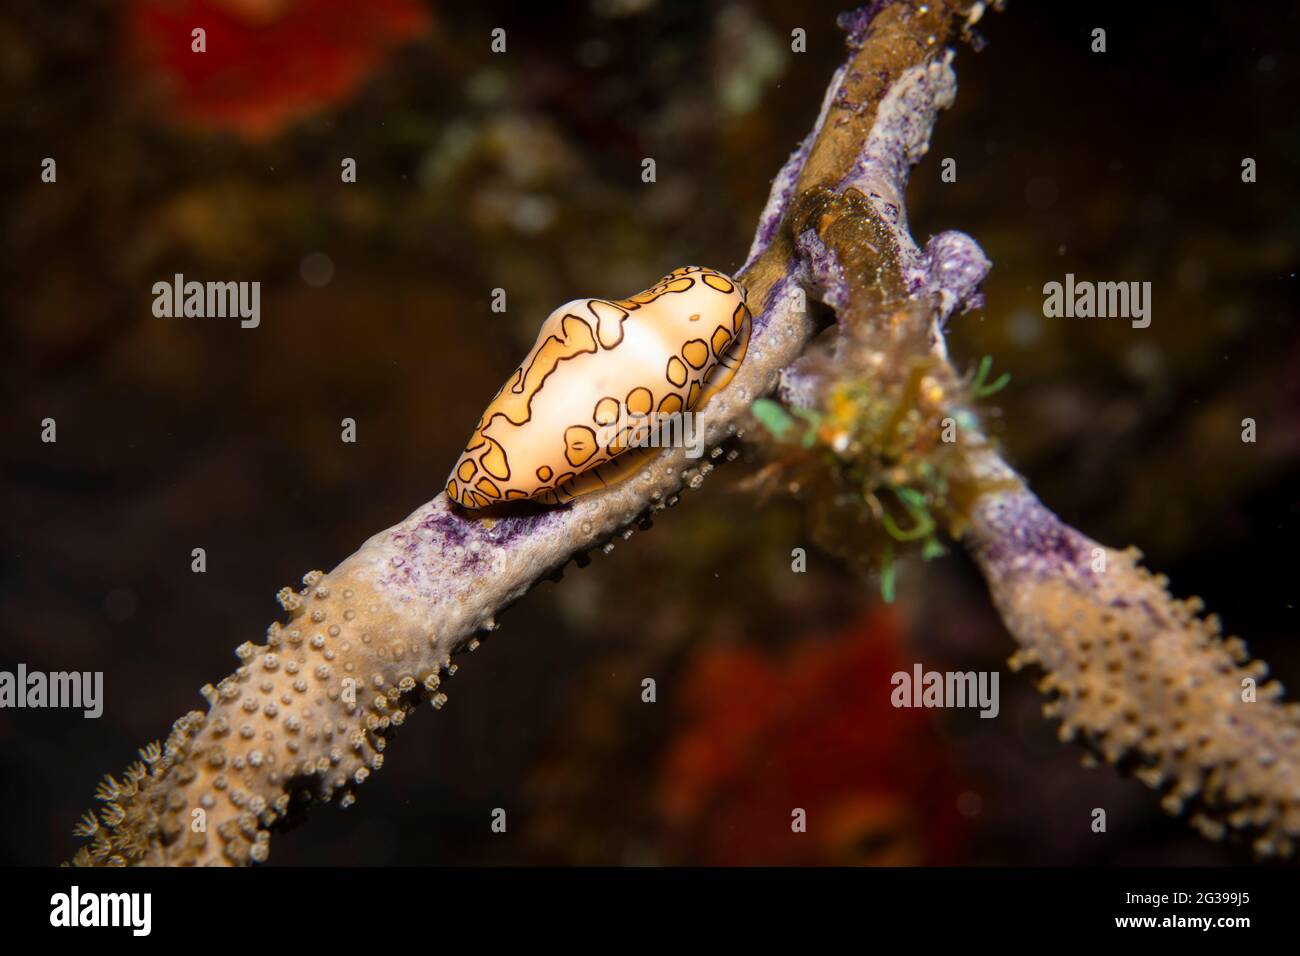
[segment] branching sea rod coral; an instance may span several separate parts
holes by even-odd
[[[880,3],[844,18],[851,52],[832,80],[814,129],[777,176],[747,261],[737,273],[754,314],[748,352],[731,382],[700,411],[698,423],[710,452],[703,462],[687,459],[682,448],[664,449],[630,480],[533,515],[473,517],[441,495],[371,539],[327,575],[314,571],[279,595],[289,619],[269,627],[264,643],[240,645],[238,671],[204,691],[209,710],[181,717],[164,746],[150,745],[122,779],[106,778],[98,794],[106,805],[78,828],[89,841],[73,861],[79,864],[236,864],[267,859],[270,829],[302,797],[351,803],[354,788],[382,766],[387,739],[420,701],[440,703],[454,652],[477,647],[476,633],[495,630],[497,613],[572,558],[624,535],[713,470],[727,440],[745,434],[754,400],[777,390],[785,405],[821,416],[813,443],[830,475],[850,475],[870,509],[869,492],[900,532],[905,514],[942,522],[975,556],[1021,652],[1016,660],[1040,665],[1064,735],[1080,735],[1100,753],[1165,791],[1169,810],[1188,805],[1207,834],[1235,828],[1254,836],[1260,852],[1286,852],[1300,829],[1300,723],[1268,684],[1250,704],[1242,700],[1241,678],[1263,674],[1191,604],[1178,602],[1127,553],[1102,548],[1056,520],[985,440],[974,403],[988,382],[953,371],[941,330],[953,311],[972,303],[989,263],[969,237],[947,232],[920,250],[909,236],[902,194],[909,168],[924,153],[935,116],[956,94],[948,41],[981,17],[983,3]],[[838,327],[801,359],[818,325],[802,303],[804,290],[833,310]],[[948,417],[960,432],[955,450],[933,437]]]
[[[1139,566],[1139,553],[1105,548],[1064,524],[1023,486],[976,501],[965,540],[988,580],[996,606],[1021,647],[1012,664],[1037,664],[1045,673],[1038,687],[1051,697],[1044,712],[1059,719],[1062,740],[1079,737],[1109,761],[1126,769],[1163,794],[1163,806],[1172,813],[1186,812],[1200,831],[1215,839],[1231,830],[1250,838],[1259,855],[1290,855],[1300,831],[1300,705],[1280,703],[1282,688],[1275,680],[1255,687],[1267,675],[1267,665],[1251,660],[1241,639],[1222,640],[1216,618],[1201,618],[1201,602],[1171,598],[1164,579]]]

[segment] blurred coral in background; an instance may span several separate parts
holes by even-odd
[[[287,124],[353,95],[395,46],[423,33],[431,18],[420,0],[187,0],[133,0],[127,4],[123,15],[124,51],[146,87],[165,104],[166,114],[179,123],[205,129],[225,129],[252,140],[273,136]],[[192,52],[194,29],[206,30],[206,51],[200,56]]]
[[[805,634],[780,658],[750,646],[704,645],[687,665],[684,724],[668,749],[659,788],[668,842],[691,863],[717,865],[912,865],[958,863],[963,837],[958,801],[961,790],[936,728],[934,711],[892,708],[890,701],[891,674],[910,667],[901,656],[901,636],[892,611],[875,610],[829,640]],[[802,808],[810,822],[806,833],[793,830],[792,812]]]

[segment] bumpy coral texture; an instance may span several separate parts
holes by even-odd
[[[270,826],[287,815],[295,799],[337,799],[345,807],[353,801],[352,789],[381,767],[388,736],[417,704],[428,697],[438,707],[446,699],[439,686],[454,666],[446,659],[430,667],[426,662],[430,639],[401,616],[384,612],[384,600],[346,573],[328,576],[318,571],[306,574],[301,592],[285,588],[278,597],[290,616],[286,624],[272,624],[263,645],[242,644],[236,651],[242,663],[234,675],[202,689],[211,706],[207,716],[195,711],[178,720],[164,746],[149,745],[121,780],[106,778],[97,795],[105,803],[98,818],[87,813],[80,828],[90,842],[78,852],[75,863],[175,865],[220,860],[234,865],[267,859]]]
[[[1223,639],[1216,617],[1203,618],[1199,599],[1177,600],[1168,593],[1166,579],[1139,566],[1137,551],[1105,548],[1058,521],[1027,489],[994,496],[978,504],[969,534],[973,554],[985,571],[995,603],[1020,645],[1012,666],[1035,665],[1044,671],[1038,686],[1049,698],[1044,713],[1059,720],[1062,740],[1076,739],[1161,793],[1166,811],[1186,814],[1193,825],[1213,840],[1231,833],[1247,838],[1260,856],[1290,855],[1300,834],[1300,705],[1281,702],[1282,685],[1266,679],[1268,666],[1251,658],[1240,638]]]

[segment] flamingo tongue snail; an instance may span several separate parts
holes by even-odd
[[[743,289],[731,277],[712,269],[690,266],[675,269],[648,289],[625,300],[577,299],[560,306],[547,317],[530,352],[494,397],[477,424],[446,485],[447,496],[466,509],[480,509],[505,501],[532,499],[553,506],[627,479],[653,450],[638,439],[665,417],[695,411],[730,381],[746,353],[752,320]]]

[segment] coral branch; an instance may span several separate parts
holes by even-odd
[[[1242,678],[1262,676],[1262,665],[1246,666],[1241,642],[1221,642],[1214,622],[1198,619],[1196,603],[1175,601],[1129,552],[1106,550],[1057,520],[984,439],[973,401],[988,390],[958,375],[948,360],[942,326],[957,309],[971,306],[990,264],[970,237],[946,232],[919,249],[908,232],[903,194],[909,168],[924,153],[937,111],[954,100],[951,34],[979,18],[983,3],[881,3],[843,18],[851,52],[832,80],[814,128],[776,178],[746,263],[739,272],[755,316],[749,352],[733,381],[698,414],[710,458],[693,463],[680,448],[666,449],[635,478],[562,507],[522,516],[471,518],[441,496],[370,540],[328,574],[310,573],[301,591],[281,591],[288,622],[271,626],[262,645],[241,644],[238,671],[204,692],[210,708],[179,719],[164,747],[147,747],[121,782],[108,777],[98,793],[107,806],[79,827],[89,841],[74,863],[236,864],[267,859],[270,829],[300,799],[353,801],[353,788],[381,766],[388,736],[423,699],[440,706],[453,653],[478,646],[476,633],[494,630],[499,612],[572,558],[624,536],[710,473],[728,441],[745,433],[753,400],[776,390],[787,404],[817,413],[837,481],[852,481],[879,527],[899,529],[884,503],[890,491],[915,520],[895,540],[929,533],[932,509],[972,552],[1021,651],[1015,661],[1039,664],[1064,736],[1077,735],[1166,794],[1167,808],[1194,807],[1193,821],[1212,836],[1231,826],[1254,835],[1260,852],[1287,852],[1300,828],[1300,735],[1294,710],[1279,704],[1276,685],[1260,688],[1257,702],[1242,701]],[[838,329],[809,348],[817,323],[802,305],[804,289],[834,310]],[[961,441],[950,445],[935,437],[944,418],[961,423]],[[852,532],[862,524],[829,522]]]
[[[900,198],[908,165],[923,147],[937,109],[950,101],[954,82],[944,50],[960,5],[933,1],[925,5],[897,4],[850,19],[850,55],[832,83],[816,127],[776,180],[749,259],[739,274],[756,317],[748,355],[731,384],[708,403],[698,418],[712,455],[703,463],[689,461],[680,447],[663,451],[637,477],[561,508],[523,517],[468,518],[440,495],[399,524],[376,535],[328,574],[310,573],[301,592],[280,592],[290,620],[270,627],[264,645],[241,644],[238,671],[204,692],[209,712],[194,711],[177,721],[165,746],[147,748],[122,782],[108,778],[99,795],[105,802],[98,820],[89,815],[78,830],[90,839],[75,864],[239,864],[267,859],[270,827],[300,798],[352,800],[352,788],[381,766],[387,734],[427,695],[438,706],[453,652],[477,646],[476,633],[496,628],[495,615],[575,555],[600,546],[650,514],[674,503],[683,485],[696,486],[722,454],[721,444],[738,433],[753,399],[775,388],[779,373],[801,353],[814,327],[796,295],[801,268],[784,224],[800,192],[852,177],[861,142],[880,142],[880,175],[899,177],[887,186]],[[919,67],[939,77],[935,95],[906,102],[913,115],[901,118],[890,93]]]
[[[924,146],[926,107],[951,97],[947,61],[935,58],[909,69],[882,99],[874,126],[841,181],[797,192],[789,218],[808,288],[836,312],[838,328],[783,372],[780,397],[816,423],[807,455],[787,454],[773,467],[803,491],[824,544],[866,565],[892,560],[894,544],[925,536],[927,523],[902,533],[882,502],[890,492],[915,519],[935,510],[973,555],[986,578],[995,604],[1021,649],[1011,663],[1041,666],[1046,715],[1060,718],[1062,740],[1075,738],[1164,794],[1163,805],[1215,839],[1231,831],[1249,839],[1260,855],[1290,855],[1300,831],[1300,705],[1280,703],[1282,688],[1275,681],[1256,688],[1267,665],[1249,661],[1243,641],[1221,639],[1217,619],[1200,617],[1200,600],[1176,601],[1162,578],[1140,567],[1138,552],[1107,549],[1064,524],[1039,501],[985,439],[974,405],[985,383],[961,378],[948,362],[942,325],[959,306],[970,306],[989,264],[973,240],[957,232],[936,236],[921,253],[908,234],[900,189],[904,168]],[[942,439],[944,423],[961,424],[959,442]],[[867,524],[878,529],[879,555],[862,531]]]
[[[1221,639],[1215,618],[1202,619],[1200,601],[1172,599],[1164,579],[1140,567],[1135,549],[1119,552],[1101,546],[1058,520],[1028,489],[1022,487],[981,497],[972,512],[965,542],[986,576],[997,609],[1021,647],[1012,665],[1036,664],[1046,672],[1038,687],[1053,698],[1043,707],[1048,716],[1059,717],[1061,739],[1080,738],[1107,759],[1164,794],[1163,805],[1170,813],[1188,812],[1192,824],[1215,840],[1231,829],[1250,839],[1259,855],[1289,855],[1300,832],[1300,706],[1280,703],[1282,688],[1276,681],[1254,688],[1268,671],[1261,661],[1250,662],[1243,641]],[[984,467],[1006,469],[994,459]]]

